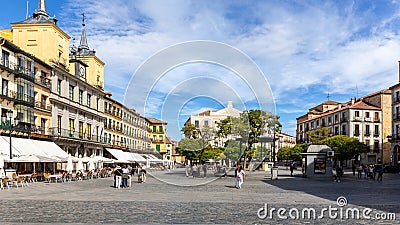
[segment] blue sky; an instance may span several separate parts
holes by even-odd
[[[75,44],[79,44],[81,17],[82,12],[86,14],[88,41],[89,45],[106,64],[105,74],[105,89],[112,92],[115,99],[123,102],[126,89],[136,70],[150,57],[169,46],[192,40],[208,40],[226,43],[248,55],[258,66],[265,76],[274,97],[277,114],[281,116],[284,131],[294,136],[295,132],[296,117],[306,113],[308,108],[327,100],[328,91],[331,100],[344,101],[386,88],[398,82],[398,61],[400,57],[400,4],[397,0],[387,1],[366,0],[354,1],[232,1],[228,0],[216,1],[207,0],[203,1],[156,1],[104,0],[100,1],[46,0],[48,14],[58,17],[58,26],[76,39]],[[146,112],[146,116],[162,117],[162,101],[177,87],[174,81],[187,79],[194,76],[206,78],[186,87],[190,90],[196,87],[209,88],[207,77],[213,77],[235,90],[242,90],[243,83],[235,81],[229,70],[215,66],[200,63],[196,65],[185,65],[169,71],[149,92],[153,103]],[[175,121],[166,121],[171,125],[176,123],[181,125],[188,116],[209,108],[222,108],[229,96],[212,95],[211,90],[209,95],[192,99],[184,104],[174,106],[180,108],[180,112]],[[10,23],[24,20],[26,13],[26,0],[16,0],[3,3],[0,9],[0,28],[10,28]],[[235,105],[240,106],[242,102],[255,100],[245,94],[232,97]],[[175,139],[181,138],[177,129],[169,128],[166,132]],[[33,13],[37,5],[37,0],[29,0],[29,16]],[[213,83],[212,88],[218,90],[218,83]],[[124,98],[135,99],[133,95]]]

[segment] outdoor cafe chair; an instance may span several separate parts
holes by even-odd
[[[32,175],[31,173],[30,182],[37,182],[37,175],[38,174],[34,173]]]
[[[50,173],[43,173],[43,174],[45,181],[48,181],[46,182],[50,183]]]
[[[5,187],[6,186],[9,190],[9,183],[8,182],[9,178],[2,178],[1,183],[1,189],[4,189]]]
[[[24,181],[22,177],[17,177],[17,179],[13,182],[15,182],[17,189],[19,187],[18,184],[20,184],[22,188],[23,186],[24,188]]]

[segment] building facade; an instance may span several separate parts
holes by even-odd
[[[9,32],[13,42],[24,50],[33,54],[41,60],[50,65],[51,70],[38,67],[36,72],[40,74],[37,80],[36,96],[36,132],[50,135],[59,146],[72,155],[79,156],[102,155],[103,141],[100,134],[103,129],[104,120],[103,97],[103,87],[94,86],[87,81],[92,81],[97,75],[104,76],[104,72],[93,74],[92,71],[99,70],[104,70],[104,63],[94,69],[88,67],[91,63],[90,59],[94,59],[100,62],[92,51],[87,52],[82,50],[88,48],[84,25],[82,31],[81,42],[84,46],[80,45],[77,50],[69,47],[70,36],[57,26],[57,20],[48,15],[44,0],[40,0],[37,9],[32,16],[23,21],[11,24],[12,28]],[[32,103],[34,92],[32,87]],[[49,120],[49,110],[52,114]],[[44,129],[47,125],[49,130]]]
[[[369,152],[361,154],[360,158],[354,160],[359,160],[363,163],[369,164],[382,163],[390,163],[390,144],[387,137],[390,133],[388,124],[391,119],[391,91],[387,89],[370,94],[359,99],[351,99],[351,101],[344,103],[340,103],[329,100],[310,109],[308,113],[302,116],[297,118],[297,128],[296,133],[297,143],[310,143],[308,132],[324,127],[330,127],[330,136],[339,135],[345,135],[351,137],[356,138],[361,142],[367,145]]]
[[[151,147],[150,140],[148,136],[148,122],[142,117],[133,109],[128,108],[121,103],[111,98],[111,93],[106,92],[104,98],[104,110],[106,118],[104,125],[105,129],[104,138],[105,142],[112,148],[121,149],[126,151],[135,152],[151,152]]]
[[[165,156],[167,152],[166,143],[166,128],[167,122],[162,121],[155,118],[146,118],[147,121],[149,126],[148,134],[151,141],[151,148],[162,155],[164,159],[164,154]]]
[[[1,100],[0,106],[2,122],[1,127],[3,129],[9,129],[10,121],[13,123],[18,122],[22,132],[30,136],[31,127],[34,127],[34,67],[36,58],[32,55],[24,51],[20,48],[4,38],[0,38],[1,52],[0,67],[1,77],[1,92],[0,96]],[[12,118],[8,118],[7,113],[12,111]]]

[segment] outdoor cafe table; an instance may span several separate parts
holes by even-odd
[[[58,182],[56,181],[62,178],[62,174],[52,174],[54,175],[50,175],[49,178],[49,183],[54,177],[55,182]]]

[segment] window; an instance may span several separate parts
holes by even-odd
[[[87,94],[87,103],[88,107],[91,107],[91,97],[93,97],[89,94]]]
[[[159,126],[159,132],[163,132],[163,126]]]
[[[70,85],[69,86],[69,99],[73,101],[74,99],[74,86]]]
[[[328,117],[328,124],[331,124],[332,121],[331,117]]]
[[[153,132],[157,132],[157,130],[156,126],[153,126],[152,128]]]
[[[85,131],[86,132],[86,136],[90,141],[92,133],[91,124],[87,124]]]
[[[314,129],[314,122],[311,122],[311,129]]]
[[[368,135],[366,136],[370,135],[370,125],[366,125],[365,127],[366,131],[365,129],[365,135]]]
[[[83,122],[79,122],[78,128],[79,134],[79,138],[83,138]]]
[[[346,133],[346,125],[342,125],[342,133],[340,134],[345,135],[346,135],[347,131]]]
[[[9,57],[10,53],[4,50],[2,50],[2,59],[1,64],[6,67],[9,67]]]
[[[316,120],[316,125],[318,128],[319,124],[319,120]]]
[[[365,117],[368,118],[370,117],[370,113],[369,112],[365,112]]]
[[[359,111],[355,111],[355,117],[359,117]]]
[[[61,94],[61,84],[62,80],[58,79],[57,82],[57,92],[60,96]]]
[[[395,96],[395,97],[394,101],[397,102],[400,100],[400,91],[396,91]]]
[[[79,90],[78,95],[79,93],[78,98],[79,104],[82,104],[83,96],[83,91],[81,90]]]
[[[339,135],[339,127],[337,126],[333,129],[335,129],[335,135]]]
[[[195,127],[199,127],[199,121],[197,120],[195,120]]]
[[[96,98],[96,110],[99,110],[99,100],[100,100],[97,96]]]
[[[374,136],[379,136],[379,125],[374,125]]]
[[[374,145],[373,150],[378,152],[379,150],[379,141],[375,140],[377,141],[374,141]]]
[[[160,152],[161,148],[161,146],[160,145],[156,145],[156,151],[159,152]]]
[[[57,128],[59,135],[61,132],[61,124],[62,116],[58,116],[57,119]]]
[[[204,126],[209,126],[209,121],[207,120],[205,121],[204,122]]]
[[[2,79],[2,95],[4,96],[8,96],[8,80]]]
[[[365,140],[365,144],[368,150],[370,150],[370,140]]]
[[[360,125],[356,124],[354,130],[354,136],[359,136],[359,131],[360,133],[359,129],[359,126]]]
[[[334,116],[335,123],[338,122],[338,115],[337,114],[335,115]]]
[[[380,113],[376,112],[374,114],[374,120],[375,122],[379,122],[379,114]]]
[[[159,141],[162,142],[163,140],[163,136],[161,135],[159,135]]]
[[[75,129],[74,126],[74,121],[75,123],[74,119],[69,119],[69,130],[70,136],[72,136]]]

